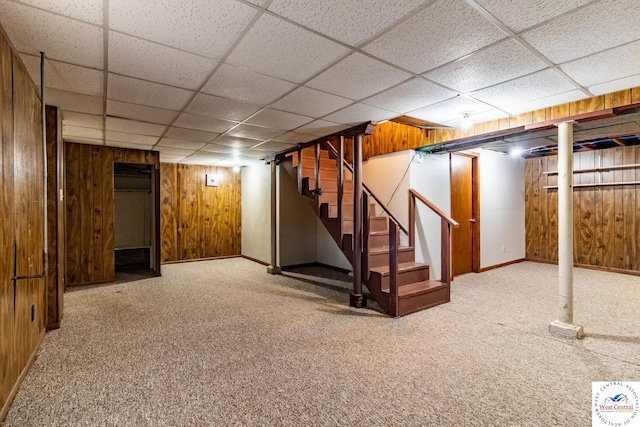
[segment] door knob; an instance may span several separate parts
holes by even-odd
[[[476,223],[476,219],[474,218],[472,218],[468,220],[472,223]]]

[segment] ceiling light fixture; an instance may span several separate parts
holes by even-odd
[[[517,147],[513,147],[510,151],[509,154],[514,157],[519,157],[525,151],[521,148]]]
[[[233,166],[233,171],[234,173],[238,173],[240,170],[240,166],[236,164],[237,165]]]
[[[471,112],[467,111],[461,113],[463,117],[461,122],[461,126],[463,130],[469,130],[473,125],[472,120],[471,122],[470,116]]]

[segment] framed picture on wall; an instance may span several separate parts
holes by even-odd
[[[218,176],[215,174],[206,174],[206,186],[215,187],[219,186],[218,185]]]

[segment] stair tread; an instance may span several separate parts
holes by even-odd
[[[398,271],[401,272],[408,271],[417,270],[425,268],[429,268],[427,264],[414,262],[408,262],[406,263],[402,263],[398,264]],[[389,275],[389,266],[381,266],[379,267],[374,267],[369,270],[385,276]]]
[[[403,285],[398,287],[398,297],[405,297],[428,292],[438,289],[444,288],[446,285],[440,281],[427,280],[425,281],[416,282],[409,284]]]
[[[389,252],[389,248],[388,246],[384,246],[382,247],[370,248],[370,253],[373,254],[383,253],[387,253]],[[409,251],[414,250],[414,246],[399,246],[398,249],[399,253],[401,251]]]

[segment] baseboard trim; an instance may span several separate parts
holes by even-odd
[[[255,258],[244,255],[241,255],[242,258],[246,259],[259,264],[266,266],[271,265],[267,262],[265,262]]]
[[[183,260],[179,260],[167,261],[161,262],[161,265],[176,264],[193,262],[204,261],[214,260],[225,259],[243,257],[242,255],[229,255],[227,256],[212,257],[200,258]]]
[[[32,366],[36,358],[39,348],[40,348],[45,336],[45,330],[43,329],[40,336],[38,344],[32,353],[23,370],[20,374],[10,393],[9,394],[5,403],[0,411],[0,423],[2,423],[6,417],[9,411],[11,405],[22,383],[28,372]]]
[[[479,270],[480,273],[499,268],[514,264],[523,262],[528,260],[525,258],[520,258],[522,259],[518,259],[499,264],[487,267],[484,267]]]
[[[640,276],[640,271],[623,269],[601,266],[597,266],[584,264],[580,264],[574,263],[574,267],[582,268],[586,269],[616,273],[629,275]],[[532,259],[527,258],[526,261],[547,264],[558,265],[557,261],[546,260]]]

